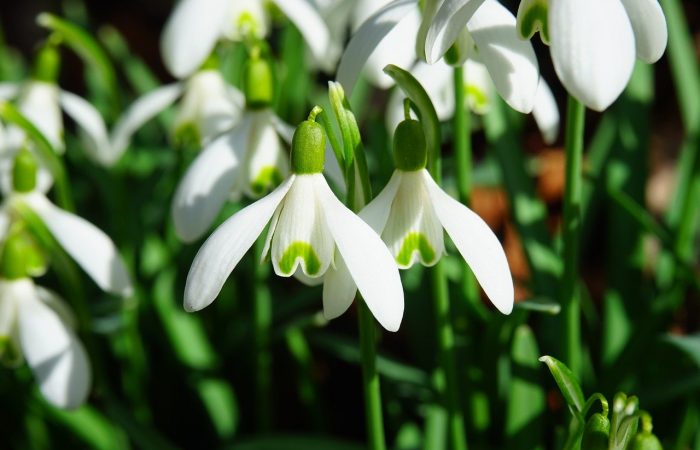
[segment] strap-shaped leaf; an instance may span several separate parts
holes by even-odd
[[[547,365],[568,405],[572,407],[575,411],[580,412],[584,409],[585,399],[581,388],[570,369],[564,364],[558,360],[550,356],[542,356],[539,360]]]

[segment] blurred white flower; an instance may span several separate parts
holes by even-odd
[[[327,287],[340,266],[346,268],[350,280],[356,283],[369,308],[382,326],[391,331],[397,331],[403,315],[403,292],[397,268],[390,253],[374,231],[335,197],[322,174],[325,145],[323,131],[319,125],[305,122],[296,131],[292,156],[294,172],[273,192],[235,214],[214,231],[197,253],[188,275],[185,290],[185,310],[196,311],[207,306],[216,298],[228,276],[270,222],[263,258],[269,253],[276,274],[284,277],[295,276],[303,281],[311,283],[324,277],[323,303],[325,316],[332,319],[345,311],[354,298],[340,297],[344,290]],[[307,140],[309,128],[314,136]],[[297,157],[293,152],[305,152]]]
[[[656,0],[523,0],[518,11],[518,30],[523,38],[530,38],[536,31],[547,30],[541,37],[549,44],[554,67],[562,83],[572,95],[592,109],[600,111],[606,109],[623,91],[630,79],[636,57],[647,63],[654,63],[663,55],[667,42],[667,27],[663,11]]]
[[[35,285],[31,278],[22,278],[10,280],[0,278],[0,357],[14,365],[25,359],[31,369],[43,395],[50,403],[61,408],[75,408],[81,405],[87,397],[91,382],[91,368],[85,349],[73,330],[75,321],[68,306],[55,293]]]
[[[263,0],[181,0],[175,8],[166,25],[161,38],[161,51],[166,67],[175,77],[184,78],[197,70],[213,50],[218,40],[223,38],[239,41],[251,37],[261,39],[266,36],[269,28],[270,17]],[[331,44],[329,31],[312,0],[271,0],[298,29],[303,36],[315,60],[322,61],[328,57]]]
[[[211,139],[233,126],[240,118],[245,102],[243,94],[237,89],[226,82],[219,71],[214,69],[204,69],[193,74],[186,80],[159,87],[138,99],[127,109],[114,126],[110,139],[111,144],[110,163],[115,163],[128,147],[134,133],[155,116],[180,99],[180,103],[173,128],[174,136],[183,136],[197,145],[207,145]]]

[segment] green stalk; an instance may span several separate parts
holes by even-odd
[[[580,299],[578,294],[577,283],[579,240],[581,225],[582,162],[585,109],[584,105],[570,95],[568,100],[565,145],[566,157],[564,203],[562,225],[564,272],[561,289],[561,297],[562,315],[564,319],[563,354],[563,360],[576,376],[580,376],[582,361],[580,342]]]
[[[365,406],[365,414],[368,437],[368,448],[372,450],[382,450],[386,449],[383,419],[379,376],[376,367],[376,351],[374,319],[366,304],[362,298],[358,296],[358,315],[362,370]]]
[[[270,338],[272,315],[272,306],[271,297],[266,285],[267,272],[259,263],[264,244],[264,235],[255,244],[254,259],[252,263],[253,291],[254,298],[253,309],[256,379],[255,394],[257,408],[256,415],[258,432],[266,432],[270,430],[272,423],[270,382],[271,366]]]

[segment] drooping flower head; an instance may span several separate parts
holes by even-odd
[[[189,272],[185,289],[185,310],[195,311],[206,307],[216,298],[228,276],[269,223],[263,258],[269,254],[275,273],[284,277],[295,276],[307,282],[324,278],[323,302],[324,312],[328,318],[336,317],[346,310],[354,297],[343,296],[345,290],[333,288],[332,281],[342,267],[358,287],[372,313],[387,330],[397,331],[403,314],[403,292],[397,268],[390,253],[374,231],[335,197],[322,174],[326,150],[324,130],[314,121],[316,110],[296,130],[292,141],[291,162],[292,172],[282,184],[268,195],[235,214],[214,231],[197,253]]]

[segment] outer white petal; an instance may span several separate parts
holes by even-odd
[[[160,44],[163,60],[167,68],[175,77],[183,78],[197,70],[213,49],[218,39],[221,35],[224,22],[229,16],[226,11],[231,0],[181,0],[175,8],[164,28]]]
[[[88,102],[84,99],[72,93],[65,91],[59,91],[59,101],[63,109],[78,125],[82,131],[82,135],[86,149],[90,155],[101,164],[108,166],[114,163],[113,154],[106,126],[100,113]]]
[[[248,112],[250,123],[246,140],[246,149],[244,165],[245,181],[243,188],[246,194],[252,198],[258,198],[277,186],[286,176],[289,170],[289,164],[286,147],[284,147],[273,123],[274,114],[268,110]]]
[[[425,170],[423,173],[426,187],[433,202],[433,207],[443,226],[462,256],[469,266],[492,303],[504,314],[508,314],[512,311],[514,300],[514,291],[513,282],[504,250],[498,239],[486,223],[475,213],[448,195],[434,182]]]
[[[532,113],[535,120],[546,144],[551,145],[556,141],[559,132],[560,120],[559,110],[555,99],[547,83],[541,77],[534,106]]]
[[[10,100],[18,96],[22,86],[20,83],[10,82],[0,82],[0,99],[5,100]]]
[[[184,175],[177,188],[174,196],[171,211],[177,235],[185,242],[193,242],[209,229],[229,196],[239,174],[248,126],[244,122],[230,132],[223,135],[216,139],[203,150],[193,162]]]
[[[377,47],[398,24],[410,13],[416,9],[416,0],[395,0],[372,15],[355,33],[348,44],[340,62],[337,73],[337,80],[342,84],[347,96],[350,96],[361,71],[364,66]],[[394,52],[403,47],[414,51],[413,46],[405,42],[400,42],[401,46],[394,47]]]
[[[273,192],[238,212],[218,227],[202,246],[195,257],[187,277],[185,289],[184,308],[190,312],[200,310],[214,301],[231,272],[264,229],[266,225],[294,182],[296,176],[292,175]]]
[[[635,42],[632,27],[626,11],[619,0],[552,0],[549,5],[549,27],[551,44],[550,49],[555,69],[562,83],[571,94],[590,108],[601,111],[608,107],[621,93],[629,81],[635,61]]]
[[[398,269],[393,258],[379,236],[361,219],[344,206],[333,194],[324,179],[318,179],[317,194],[323,208],[328,226],[336,243],[337,248],[359,290],[373,314],[383,327],[390,331],[397,331],[402,319],[404,308],[404,296]]]
[[[316,191],[319,183],[326,184],[322,174],[301,174],[296,176],[295,182],[288,192],[281,209],[272,240],[271,255],[274,270],[277,275],[285,277],[293,275],[300,266],[305,275],[311,277],[320,277],[325,273],[332,261],[335,247],[332,235],[328,228],[323,210],[323,204],[318,200]],[[307,254],[308,246],[313,253]]]
[[[22,197],[27,203],[40,217],[55,238],[65,250],[83,269],[96,283],[100,288],[108,292],[128,297],[132,292],[132,287],[129,275],[115,245],[105,233],[87,221],[78,216],[62,210],[51,203],[44,195],[35,192]]]
[[[662,8],[657,0],[621,0],[629,16],[634,33],[636,52],[637,57],[648,63],[654,63],[662,56],[667,45],[668,35],[667,25]]]
[[[19,102],[19,108],[29,121],[33,123],[36,127],[47,139],[55,149],[60,152],[64,151],[63,132],[63,122],[58,100],[59,94],[58,88],[55,84],[38,81],[30,81],[24,85],[22,91]]]
[[[91,384],[91,368],[85,350],[75,335],[53,310],[39,300],[32,284],[27,280],[28,285],[26,295],[19,303],[19,328],[20,340],[24,355],[36,378],[42,393],[49,402],[61,408],[76,408],[85,401]]]
[[[330,33],[326,24],[323,20],[319,12],[311,1],[307,0],[273,0],[275,3],[298,29],[304,38],[311,51],[313,56],[317,61],[321,61],[326,58],[331,45]]]
[[[531,43],[518,37],[516,29],[516,18],[502,5],[496,0],[484,0],[481,5],[468,22],[467,27],[477,47],[479,59],[487,68],[497,90],[506,102],[513,108],[523,113],[529,113],[533,108],[539,80],[539,70],[537,60]]]
[[[340,316],[345,313],[352,303],[357,293],[357,287],[348,269],[342,256],[336,250],[335,261],[335,268],[331,267],[326,273],[324,277],[323,294],[323,308],[324,316],[327,320],[331,320]]]
[[[376,197],[359,212],[359,216],[380,236],[384,228],[389,217],[392,203],[401,184],[403,171],[395,170],[386,186],[382,190]]]
[[[475,12],[482,4],[485,0],[445,0],[441,5],[434,17],[432,23],[428,29],[425,44],[425,51],[426,59],[429,64],[433,64],[444,55],[457,38],[460,33]]]
[[[133,102],[118,120],[113,129],[110,137],[112,153],[109,158],[114,161],[118,160],[130,144],[133,134],[147,122],[176,101],[178,97],[182,94],[184,85],[183,83],[174,83],[157,88]]]

